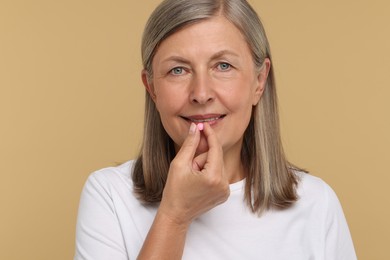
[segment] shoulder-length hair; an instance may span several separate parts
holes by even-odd
[[[154,11],[148,21],[145,28],[142,41],[142,59],[144,68],[148,73],[149,80],[152,81],[152,61],[157,50],[162,41],[179,30],[191,24],[217,16],[222,15],[238,28],[245,38],[250,48],[255,66],[260,68],[266,58],[271,59],[271,66],[263,95],[257,105],[253,107],[250,122],[244,134],[243,143],[241,153],[241,159],[246,172],[245,201],[252,212],[260,214],[269,209],[274,208],[282,209],[291,206],[297,199],[296,187],[298,182],[298,177],[294,172],[297,168],[288,162],[285,156],[281,142],[276,92],[272,62],[269,44],[262,24],[257,14],[246,0],[164,0]],[[143,143],[140,154],[135,164],[132,177],[136,193],[141,201],[147,203],[153,203],[161,201],[163,190],[165,185],[170,164],[175,155],[174,143],[163,128],[159,114],[153,101],[148,92],[146,93],[144,132]]]

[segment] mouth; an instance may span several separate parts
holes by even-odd
[[[197,115],[185,117],[186,116],[181,116],[184,120],[195,123],[196,124],[203,123],[207,123],[211,125],[212,125],[216,123],[220,120],[224,118],[227,115],[225,114],[210,114],[208,115]]]

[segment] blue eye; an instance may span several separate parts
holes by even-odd
[[[177,68],[174,68],[169,72],[174,75],[179,75],[183,74],[183,68],[179,67],[175,67]]]
[[[219,65],[218,63],[218,67],[221,71],[225,71],[230,69],[231,67],[231,65],[227,63],[220,63]]]

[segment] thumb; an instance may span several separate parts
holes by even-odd
[[[192,161],[195,155],[196,150],[199,144],[200,138],[200,131],[195,123],[191,123],[190,127],[189,132],[180,149],[176,156],[177,159],[189,162],[193,162]]]

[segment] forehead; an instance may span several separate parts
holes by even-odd
[[[250,55],[249,47],[244,36],[237,27],[223,16],[217,16],[209,19],[203,20],[184,27],[171,35],[161,42],[155,54],[155,58],[158,58],[162,55],[172,52],[179,54],[183,52],[191,53],[195,55],[208,52],[211,53],[225,49],[238,52],[243,55],[248,54]]]

